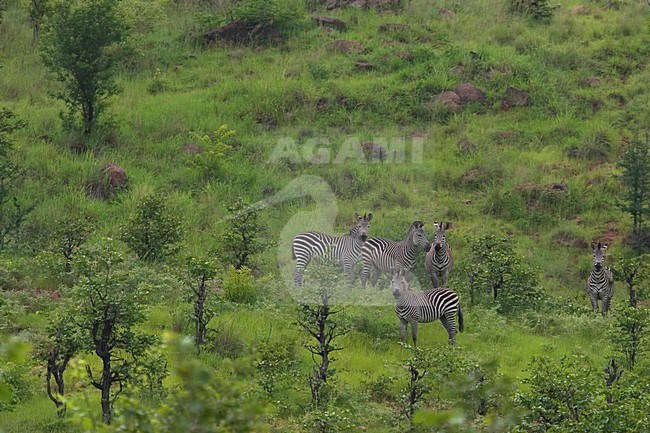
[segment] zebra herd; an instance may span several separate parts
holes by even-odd
[[[458,295],[450,289],[446,288],[453,265],[452,251],[446,240],[446,232],[451,223],[434,222],[435,234],[432,242],[428,241],[422,220],[412,222],[404,239],[399,241],[378,237],[369,237],[370,223],[374,214],[369,213],[364,215],[354,214],[357,222],[350,230],[348,235],[335,236],[313,231],[300,233],[294,237],[291,248],[296,265],[293,276],[294,285],[301,285],[305,269],[312,260],[319,261],[330,260],[342,266],[350,284],[354,284],[355,278],[354,269],[357,262],[362,261],[361,286],[365,289],[368,279],[374,287],[383,273],[392,274],[391,287],[396,303],[395,311],[400,321],[400,333],[402,341],[406,340],[407,324],[411,324],[413,341],[416,346],[418,323],[426,323],[440,320],[447,331],[450,344],[455,344],[456,328],[455,321],[458,316],[458,330],[462,332],[464,328],[463,317]],[[600,242],[593,247],[593,268],[587,280],[586,290],[594,310],[598,312],[598,300],[601,300],[603,315],[609,310],[614,287],[611,271],[604,266],[604,255],[607,245]],[[409,288],[409,273],[416,265],[417,253],[421,250],[426,252],[424,267],[431,281],[432,289],[421,291],[414,291]]]
[[[334,236],[312,231],[300,233],[294,237],[292,244],[292,254],[296,264],[293,276],[293,283],[301,286],[305,268],[312,260],[321,261],[330,260],[342,266],[351,285],[355,282],[354,267],[360,258],[362,262],[361,284],[365,289],[368,279],[374,287],[383,273],[392,274],[392,289],[396,302],[396,312],[401,324],[401,339],[405,342],[407,324],[411,324],[413,341],[416,346],[418,323],[425,323],[440,320],[447,331],[450,343],[455,344],[456,327],[455,322],[458,315],[459,331],[464,331],[463,318],[458,295],[451,290],[440,286],[446,285],[453,262],[450,248],[446,241],[446,231],[449,227],[449,223],[435,223],[435,241],[431,244],[427,238],[422,221],[414,221],[410,225],[405,238],[399,242],[379,237],[368,237],[372,212],[362,216],[355,214],[357,222],[350,230],[348,235]],[[424,291],[415,291],[410,289],[407,273],[415,267],[419,249],[426,252],[425,267],[430,276],[433,289]]]

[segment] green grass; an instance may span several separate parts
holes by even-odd
[[[59,114],[65,107],[49,95],[59,86],[42,65],[24,12],[12,1],[0,26],[1,102],[29,123],[14,135],[16,146],[12,158],[24,171],[15,193],[21,201],[35,205],[8,257],[18,258],[15,278],[6,296],[29,312],[9,328],[41,333],[52,306],[28,298],[36,288],[56,289],[61,279],[32,258],[49,247],[57,219],[69,213],[83,211],[93,217],[98,235],[117,236],[143,196],[154,191],[168,194],[170,208],[182,217],[187,232],[182,254],[211,254],[225,226],[226,206],[238,196],[253,203],[279,192],[303,175],[323,178],[336,201],[323,208],[321,196],[292,196],[259,212],[268,228],[269,249],[255,261],[262,280],[258,305],[225,309],[209,326],[224,338],[201,359],[218,370],[228,349],[248,356],[263,339],[291,342],[296,347],[299,375],[277,397],[292,409],[278,405],[272,420],[277,430],[300,431],[300,411],[308,402],[309,357],[295,323],[295,303],[281,279],[292,265],[287,244],[298,229],[326,227],[336,233],[347,233],[354,213],[374,212],[371,235],[402,239],[410,221],[421,218],[430,229],[434,220],[451,220],[450,238],[457,264],[466,263],[468,239],[485,234],[507,234],[527,262],[538,270],[541,285],[552,297],[587,308],[584,285],[591,263],[590,241],[607,237],[613,254],[624,250],[631,223],[615,204],[621,187],[613,175],[625,141],[650,123],[649,69],[650,41],[646,4],[628,1],[618,9],[601,9],[605,2],[588,2],[589,14],[571,12],[578,0],[563,2],[548,26],[506,13],[505,2],[410,0],[401,10],[381,11],[347,8],[327,11],[311,2],[300,3],[306,23],[279,45],[201,47],[208,10],[189,0],[178,6],[129,0],[123,4],[137,31],[133,41],[136,58],[124,62],[116,79],[122,90],[111,102],[85,152],[74,152],[80,134],[63,131]],[[466,332],[458,336],[460,347],[483,361],[496,360],[505,375],[521,380],[532,357],[543,354],[556,357],[581,349],[600,366],[608,355],[607,338],[594,331],[603,326],[601,317],[561,313],[554,317],[531,314],[507,321],[488,309],[466,306]],[[355,306],[341,314],[350,327],[335,360],[340,388],[362,402],[356,405],[368,430],[387,431],[396,405],[364,401],[369,381],[384,375],[399,377],[390,390],[397,394],[407,378],[399,366],[409,353],[398,344],[398,325],[392,307],[366,308]],[[235,130],[234,149],[213,174],[198,173],[183,146],[194,143],[187,134],[212,132],[224,124]],[[10,413],[0,413],[0,423],[5,431],[67,431],[73,427],[57,423],[53,408],[40,391]],[[191,308],[180,301],[181,283],[168,283],[142,328],[150,332],[175,331]],[[87,198],[85,187],[106,162],[121,165],[129,176],[129,189],[106,201]],[[447,113],[432,104],[437,94],[469,81],[486,93],[487,103],[466,105],[460,114]],[[407,149],[403,163],[364,163],[353,157],[341,163],[335,159],[369,141],[389,147],[403,139]],[[347,32],[312,27],[307,11],[308,4],[316,8],[309,13],[332,15],[348,22]],[[446,344],[445,330],[437,323],[420,326],[421,345],[435,347]],[[500,103],[508,87],[517,87],[529,93],[529,106],[504,109]],[[289,138],[299,152],[293,160],[271,161],[280,141]],[[362,52],[344,53],[331,48],[338,39],[363,43]],[[412,136],[422,141],[422,161],[411,160]],[[621,283],[614,299],[615,311],[626,303]],[[381,24],[408,24],[407,28],[380,32]],[[359,59],[370,62],[374,69],[362,72],[354,66]],[[330,156],[314,164],[311,146]],[[441,19],[439,8],[454,10],[455,18]],[[598,77],[599,85],[588,85],[588,77]],[[553,191],[552,185],[566,185],[567,191]],[[42,387],[41,376],[27,379]],[[255,377],[245,383],[254,390]]]

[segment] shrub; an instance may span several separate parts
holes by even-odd
[[[160,194],[149,194],[138,204],[136,214],[131,219],[127,225],[122,228],[122,239],[137,255],[141,259],[148,262],[159,261],[176,252],[178,248],[178,244],[182,238],[181,224],[180,219],[169,210],[164,196]]]
[[[551,19],[554,13],[554,8],[548,5],[548,0],[509,0],[508,2],[509,10],[511,13],[524,16],[529,17],[536,21],[547,22]]]
[[[470,302],[474,304],[488,302],[486,294],[491,294],[493,302],[497,304],[497,311],[502,314],[506,314],[538,308],[547,296],[539,286],[538,278],[534,269],[528,266],[522,257],[515,253],[511,240],[507,237],[498,237],[489,235],[469,240],[470,257],[467,262],[472,264],[466,269],[469,280]]]
[[[230,21],[240,21],[247,25],[247,27],[253,28],[257,26],[272,28],[282,33],[286,34],[300,26],[302,19],[302,13],[296,2],[290,2],[278,0],[244,0],[236,3],[229,11]]]
[[[258,298],[258,288],[256,284],[255,278],[252,274],[250,269],[246,267],[238,269],[231,265],[228,269],[227,274],[222,283],[223,296],[227,301],[240,304],[248,304],[252,305],[256,303]]]
[[[250,261],[252,256],[263,251],[270,246],[269,242],[264,242],[263,238],[266,231],[266,226],[259,222],[259,216],[258,211],[255,207],[245,204],[242,199],[238,199],[227,207],[228,214],[227,221],[228,226],[221,237],[221,244],[220,255],[222,259],[237,269],[250,266]]]
[[[616,351],[622,355],[626,362],[626,366],[629,370],[633,369],[638,360],[639,356],[647,352],[650,348],[648,347],[649,341],[647,333],[650,326],[650,315],[647,309],[640,308],[628,307],[618,313],[615,317],[615,321],[610,332],[610,335]]]
[[[194,167],[199,170],[202,175],[205,179],[216,179],[221,173],[222,164],[227,160],[232,149],[231,143],[232,137],[236,134],[234,130],[229,129],[227,125],[221,125],[218,129],[212,132],[201,134],[193,131],[188,134],[189,138],[198,143],[201,149],[199,153],[193,154],[191,162]]]

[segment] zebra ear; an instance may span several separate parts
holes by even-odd
[[[444,230],[448,230],[451,226],[451,224],[448,220],[445,224],[444,228],[446,229]]]
[[[600,240],[597,245],[597,249],[601,249],[602,247]]]
[[[606,250],[608,247],[608,243],[606,243],[602,246],[602,250]]]
[[[363,219],[359,214],[355,212],[355,217],[359,220]]]
[[[366,221],[370,222],[372,219],[373,215],[372,213],[368,213],[366,219]]]

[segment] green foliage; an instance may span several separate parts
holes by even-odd
[[[257,208],[248,205],[240,198],[227,206],[227,226],[225,231],[220,238],[220,256],[228,264],[232,265],[237,269],[244,267],[250,267],[250,263],[251,257],[263,251],[270,245],[265,241],[264,236],[267,229],[265,224],[260,222]]]
[[[73,273],[77,281],[66,296],[66,310],[74,320],[77,329],[80,349],[85,352],[94,353],[100,358],[102,365],[101,374],[93,374],[91,367],[87,367],[88,377],[92,385],[102,392],[101,403],[104,423],[110,423],[112,417],[113,405],[118,393],[112,388],[116,385],[122,386],[134,379],[139,360],[145,357],[155,338],[137,331],[137,327],[146,320],[146,303],[149,297],[150,287],[142,280],[142,276],[113,241],[107,238],[99,242],[84,245],[77,253],[77,259],[73,265]]]
[[[209,180],[218,179],[222,174],[224,162],[228,161],[233,146],[229,144],[235,134],[234,130],[229,129],[227,125],[221,125],[218,129],[212,132],[204,134],[193,132],[188,133],[189,138],[198,143],[200,147],[200,152],[192,155],[192,164],[200,173],[204,179]]]
[[[118,48],[128,32],[124,20],[119,16],[116,2],[112,0],[56,0],[52,5],[52,13],[47,20],[44,34],[41,40],[41,52],[44,63],[63,86],[63,90],[54,95],[65,102],[69,110],[68,119],[75,119],[76,115],[81,114],[82,127],[85,135],[90,135],[98,117],[105,107],[109,97],[118,93],[118,88],[115,83],[115,67],[123,55]]]
[[[487,235],[474,239],[470,239],[468,263],[472,263],[466,269],[469,279],[470,300],[472,305],[487,302],[487,294],[491,294],[493,301],[497,303],[497,311],[502,314],[509,314],[539,307],[545,298],[545,294],[539,286],[536,272],[514,251],[511,240],[507,237],[498,237],[491,235]]]
[[[596,431],[608,432],[612,431],[629,433],[644,431],[650,416],[648,410],[650,403],[647,393],[650,387],[647,375],[641,376],[626,372],[617,380],[610,383],[606,382],[607,376],[602,377],[589,359],[579,354],[553,361],[547,357],[539,357],[534,360],[529,369],[530,376],[523,380],[529,387],[520,391],[515,398],[516,403],[520,404],[527,412],[522,423],[512,431],[517,433],[550,431],[561,433],[584,433]]]
[[[77,251],[86,241],[93,229],[93,225],[89,218],[79,215],[66,215],[57,221],[57,226],[54,232],[53,240],[54,242],[54,249],[56,253],[61,255],[64,261],[64,272],[69,273],[72,268],[72,262]]]
[[[216,314],[214,290],[209,286],[209,282],[215,278],[216,274],[216,263],[212,260],[203,258],[189,257],[186,263],[188,284],[191,290],[190,299],[193,302],[194,312],[191,319],[195,322],[195,343],[198,351],[205,340],[207,324]]]
[[[21,169],[13,162],[12,157],[14,145],[11,136],[14,132],[23,128],[27,125],[17,117],[13,112],[5,108],[0,108],[0,249],[5,248],[11,237],[15,236],[28,213],[33,209],[31,207],[25,208],[14,194],[14,190],[17,182],[22,173]]]
[[[241,21],[251,28],[258,26],[272,28],[284,33],[288,33],[300,25],[304,13],[300,8],[299,3],[295,1],[267,0],[244,0],[236,3],[233,7],[228,10],[229,17],[231,21]]]
[[[578,423],[589,406],[595,403],[594,396],[600,389],[595,371],[590,362],[586,357],[579,355],[562,357],[558,362],[545,357],[534,358],[529,368],[530,376],[522,381],[529,386],[529,390],[519,392],[514,399],[528,411],[523,426],[533,431],[546,431],[553,427],[570,425],[574,423]]]
[[[15,337],[0,342],[0,411],[10,410],[18,401],[28,396],[28,392],[23,377],[26,369],[23,364],[30,349],[29,345]]]
[[[650,135],[647,135],[645,141],[641,140],[637,138],[631,141],[620,160],[618,162],[618,166],[623,170],[620,178],[623,185],[624,189],[619,206],[622,211],[629,213],[633,221],[632,225],[634,242],[636,246],[640,246],[643,238],[643,231],[645,227],[645,219],[650,213]]]
[[[137,206],[136,214],[131,219],[122,229],[121,237],[140,259],[149,262],[156,262],[176,253],[179,248],[178,244],[183,238],[181,219],[168,208],[165,195],[153,193],[145,196]]]
[[[34,42],[37,42],[44,19],[51,11],[51,0],[22,0],[22,6],[27,12],[29,21],[33,31]]]
[[[624,255],[618,258],[611,270],[615,281],[624,282],[627,286],[629,297],[629,305],[636,308],[638,300],[646,300],[650,294],[650,255],[646,254],[638,255]]]
[[[644,308],[639,308],[629,307],[617,313],[611,330],[610,335],[615,351],[625,359],[627,369],[632,370],[641,356],[650,350],[650,340],[648,337],[648,329],[650,326],[650,314],[648,310]]]
[[[256,349],[256,369],[258,382],[263,391],[270,396],[274,396],[278,392],[278,388],[294,377],[298,363],[296,359],[295,343],[290,340],[281,341],[268,339],[259,343]]]
[[[223,298],[232,303],[253,305],[257,302],[258,296],[258,286],[249,268],[245,267],[238,269],[231,265],[229,267],[226,275],[222,282]]]
[[[158,408],[150,408],[145,404],[134,399],[125,402],[120,409],[120,415],[113,424],[110,431],[133,433],[147,432],[156,433],[183,433],[191,431],[204,432],[208,431],[241,433],[252,432],[265,432],[269,430],[260,419],[266,410],[254,399],[247,396],[242,385],[242,377],[244,373],[226,364],[222,367],[230,372],[222,378],[214,369],[207,367],[189,355],[192,342],[183,340],[179,348],[179,355],[174,361],[173,377],[178,386],[171,391],[165,404]]]

